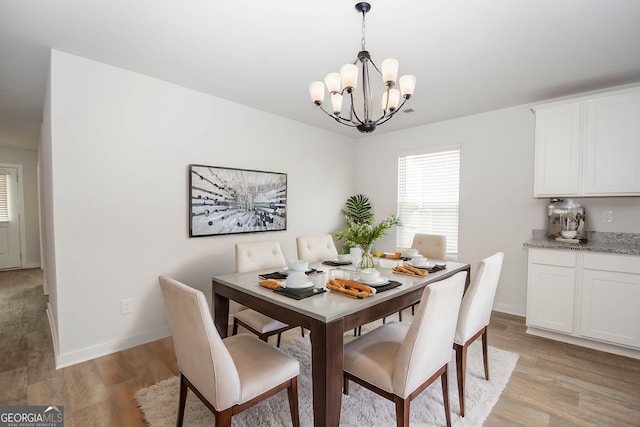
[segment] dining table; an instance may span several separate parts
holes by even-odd
[[[343,377],[343,345],[344,333],[364,324],[389,316],[420,301],[425,286],[452,276],[463,271],[467,272],[465,291],[470,281],[470,265],[462,262],[447,261],[444,269],[421,276],[413,276],[398,274],[389,269],[377,267],[382,277],[401,284],[397,287],[360,299],[324,289],[324,282],[328,280],[331,268],[323,264],[309,265],[316,270],[311,278],[317,293],[305,299],[295,299],[259,285],[259,275],[274,273],[274,269],[220,275],[212,277],[212,315],[217,330],[223,338],[229,335],[229,304],[231,300],[292,326],[301,326],[311,332],[312,387],[314,427],[338,427],[340,420]],[[349,267],[338,267],[347,271]]]

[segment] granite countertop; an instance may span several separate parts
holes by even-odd
[[[560,249],[588,251],[604,253],[628,255],[640,255],[640,234],[636,233],[623,233],[593,232],[587,231],[587,243],[565,243],[557,241],[547,237],[545,230],[533,230],[531,239],[524,243],[524,247],[529,248]]]

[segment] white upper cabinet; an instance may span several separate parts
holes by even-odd
[[[593,101],[587,103],[586,155],[585,186],[585,193],[593,195],[604,194],[640,194],[640,92],[636,92]]]
[[[581,190],[581,183],[579,178],[581,174],[581,149],[580,145],[581,113],[582,106],[577,103],[544,108],[536,109],[535,171],[534,190],[536,196],[580,195]]]
[[[640,195],[640,87],[554,102],[533,107],[536,117],[534,197],[582,196],[617,196]]]

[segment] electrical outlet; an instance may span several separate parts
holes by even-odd
[[[609,210],[610,211],[606,211],[603,216],[603,222],[608,223],[612,223],[613,221],[613,211]]]
[[[123,299],[121,302],[121,314],[128,314],[132,313],[133,309],[133,303],[132,299],[128,298],[130,299]]]

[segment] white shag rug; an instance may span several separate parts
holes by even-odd
[[[466,392],[466,417],[459,417],[459,409],[454,351],[449,366],[449,390],[452,422],[453,426],[482,426],[509,380],[518,360],[518,354],[502,350],[489,346],[490,381],[485,381],[480,340],[476,340],[468,350]],[[395,407],[393,403],[350,381],[349,396],[342,395],[341,426],[395,426]],[[179,377],[173,377],[136,392],[135,397],[146,421],[153,427],[172,427],[176,425],[179,385]],[[286,389],[233,417],[232,422],[233,427],[259,427],[291,426],[291,421]],[[308,335],[283,344],[280,350],[300,361],[300,372],[298,383],[300,422],[302,427],[313,426],[310,340]],[[437,380],[410,403],[410,422],[412,426],[442,426],[446,425],[442,395],[441,382]],[[186,407],[184,423],[185,427],[215,426],[215,417],[189,390]],[[353,339],[353,333],[345,333],[345,341]]]

